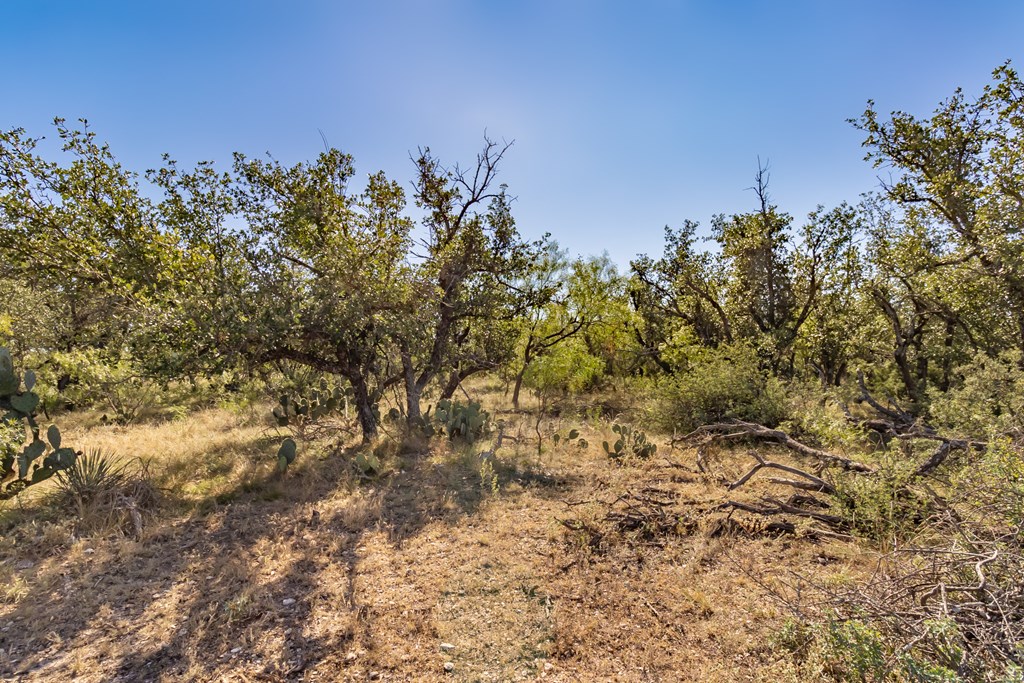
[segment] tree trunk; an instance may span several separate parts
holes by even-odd
[[[402,358],[406,398],[406,420],[408,425],[413,425],[418,424],[422,421],[421,410],[421,405],[422,388],[416,379],[411,357],[408,351],[402,351]]]
[[[516,378],[513,391],[512,400],[513,408],[518,411],[520,407],[519,402],[521,389],[526,369],[525,364],[524,366],[517,375]]]
[[[353,374],[348,377],[353,389],[353,399],[363,437],[363,442],[368,443],[374,440],[378,434],[377,418],[374,414],[373,407],[365,379],[359,374]]]

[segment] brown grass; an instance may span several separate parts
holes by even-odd
[[[0,675],[20,680],[136,681],[420,680],[494,681],[525,680],[707,681],[776,680],[786,674],[786,663],[768,644],[784,616],[758,584],[795,567],[828,581],[859,573],[865,557],[857,547],[790,536],[774,538],[702,519],[671,534],[618,530],[605,517],[618,495],[650,485],[672,493],[683,507],[723,498],[722,489],[660,459],[617,468],[604,457],[599,443],[611,433],[608,420],[562,417],[546,422],[541,429],[580,427],[592,446],[586,451],[547,443],[538,459],[530,414],[501,413],[521,442],[504,445],[494,463],[498,491],[482,481],[478,453],[491,444],[462,448],[436,441],[421,453],[407,453],[395,443],[378,447],[389,472],[369,480],[357,477],[345,451],[324,443],[305,446],[285,479],[275,476],[271,456],[280,437],[266,427],[223,410],[208,410],[184,420],[122,428],[98,425],[83,417],[65,425],[66,442],[146,459],[163,496],[160,513],[148,519],[141,537],[110,530],[82,538],[71,522],[53,516],[42,493],[7,509],[0,556]],[[488,408],[505,400],[492,383],[475,387]],[[672,462],[692,462],[692,454],[674,452]]]

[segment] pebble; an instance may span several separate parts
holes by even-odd
[[[452,651],[456,648],[453,644],[447,643],[441,643],[440,646],[441,651],[448,652]]]
[[[455,668],[455,666],[453,662],[445,662],[443,666],[444,670],[449,673],[453,672]]]
[[[240,647],[235,647],[230,650],[231,655],[232,654],[237,654],[241,652],[242,648]]]
[[[286,607],[294,605],[297,601],[293,598],[286,598],[282,600],[282,604]]]
[[[345,658],[346,662],[352,662],[356,660],[357,656],[355,652],[348,652]]]
[[[379,679],[380,675],[379,672],[375,671],[371,671],[369,674],[369,679],[371,680],[375,680]]]

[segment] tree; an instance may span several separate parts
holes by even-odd
[[[516,319],[524,304],[524,295],[516,286],[543,244],[529,244],[520,238],[511,213],[511,199],[504,184],[496,184],[499,165],[512,143],[499,144],[487,138],[472,168],[446,167],[427,149],[421,150],[416,163],[415,201],[425,213],[422,223],[426,235],[418,243],[420,261],[414,270],[414,316],[398,336],[406,400],[406,416],[411,424],[421,420],[421,399],[426,386],[442,377],[444,394],[450,396],[461,381],[478,372],[494,369],[511,354],[514,337],[493,334]]]
[[[44,159],[38,149],[43,138],[30,138],[23,129],[0,131],[0,250],[5,255],[0,265],[0,278],[12,296],[33,299],[32,315],[14,317],[19,324],[9,330],[24,339],[12,339],[14,348],[30,347],[36,351],[102,349],[116,356],[125,346],[133,345],[150,308],[172,289],[168,259],[171,243],[158,224],[152,203],[140,194],[137,175],[118,165],[107,145],[100,144],[84,119],[80,131],[58,118],[54,123],[61,150],[70,160],[64,165]],[[30,320],[38,321],[30,328],[19,326]]]
[[[535,262],[528,276],[519,284],[518,289],[525,295],[526,309],[520,320],[518,351],[512,399],[514,408],[518,410],[523,381],[533,363],[567,342],[578,337],[584,341],[583,347],[576,354],[585,353],[593,358],[599,358],[593,353],[594,337],[586,337],[594,327],[607,322],[619,285],[619,277],[607,258],[578,259],[569,263],[565,252],[559,250],[556,243],[550,243],[540,259]]]
[[[1008,63],[993,71],[994,83],[986,87],[980,98],[969,101],[959,89],[937,108],[930,119],[919,119],[905,112],[895,111],[887,121],[880,118],[872,101],[853,125],[865,133],[866,159],[895,172],[895,180],[883,183],[884,194],[898,206],[915,209],[916,220],[928,229],[931,240],[951,245],[941,261],[932,266],[944,270],[954,266],[973,266],[979,275],[993,282],[1005,307],[1005,319],[1013,327],[1013,346],[1024,350],[1024,243],[1018,227],[1024,223],[1024,156],[1021,143],[1024,132],[1024,84]]]

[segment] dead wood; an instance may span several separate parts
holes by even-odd
[[[782,479],[770,479],[769,481],[788,485],[805,490],[809,490],[831,494],[835,493],[834,487],[822,479],[797,468],[782,464],[768,461],[755,452],[750,455],[758,462],[755,466],[739,479],[728,486],[729,490],[734,490],[747,482],[760,470],[766,468],[776,469],[802,477],[808,481],[804,482]]]
[[[686,441],[723,442],[749,440],[775,443],[801,455],[817,460],[823,466],[837,466],[844,470],[865,473],[873,473],[873,468],[859,462],[808,446],[794,439],[781,430],[768,428],[762,425],[737,420],[728,422],[705,425],[681,438]]]
[[[837,530],[844,530],[849,526],[844,518],[835,515],[831,515],[812,509],[807,509],[769,497],[764,497],[759,505],[733,500],[725,501],[719,505],[719,509],[726,510],[740,510],[763,516],[771,516],[783,514],[813,519],[824,523]],[[817,501],[820,505],[827,508],[827,504]]]

